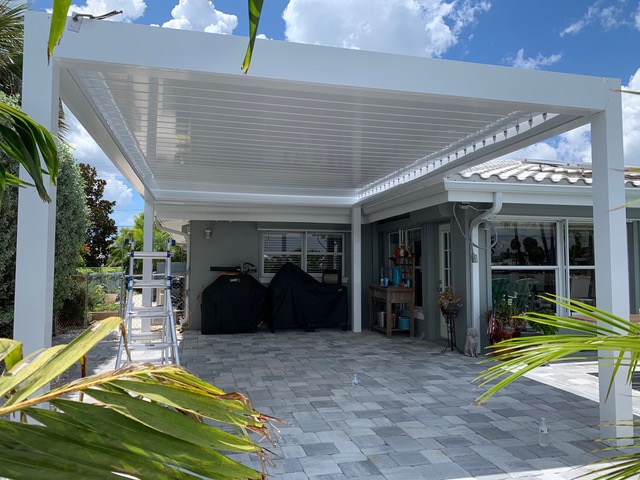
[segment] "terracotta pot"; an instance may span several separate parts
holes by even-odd
[[[510,339],[515,337],[519,337],[522,330],[520,327],[508,326],[509,325],[501,326],[496,325],[493,331],[490,338],[491,343],[494,344],[504,340]]]

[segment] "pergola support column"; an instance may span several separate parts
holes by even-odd
[[[54,275],[56,207],[56,188],[50,185],[48,179],[45,175],[45,185],[52,202],[47,204],[42,201],[33,187],[20,189],[18,208],[14,319],[14,338],[22,342],[24,354],[27,355],[39,349],[51,346]],[[40,52],[40,55],[24,55],[23,71],[22,110],[55,135],[57,131],[58,113],[59,70],[54,60],[48,65],[45,50],[47,39],[47,31],[39,32],[34,24],[28,21],[25,25],[24,46],[25,52]],[[19,177],[26,181],[32,181],[22,166]]]
[[[362,256],[361,252],[362,248],[362,216],[361,207],[352,207],[351,238],[351,278],[352,320],[352,332],[361,332],[362,328]]]
[[[144,216],[143,239],[143,243],[144,251],[153,251],[154,247],[153,240],[153,229],[155,214],[153,201],[149,195],[145,195],[144,202]],[[143,259],[143,280],[151,280],[153,273],[153,259]],[[143,289],[142,294],[142,305],[148,307],[152,305],[152,289]],[[150,332],[150,319],[147,318],[142,320],[141,330],[144,332]]]
[[[629,287],[626,224],[625,198],[624,179],[624,165],[622,131],[622,115],[620,93],[614,91],[620,88],[620,82],[609,79],[604,84],[604,94],[607,100],[606,109],[595,115],[592,124],[593,204],[597,304],[599,308],[611,312],[620,317],[629,319]],[[599,387],[601,434],[602,438],[627,438],[633,436],[633,429],[628,423],[633,419],[632,398],[632,387],[626,381],[628,369],[622,366],[614,378],[612,356],[618,352],[606,351],[599,354]],[[631,444],[631,440],[625,439],[614,442],[618,446]],[[626,423],[623,427],[620,422]]]

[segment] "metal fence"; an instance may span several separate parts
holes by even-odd
[[[77,274],[71,277],[72,286],[70,298],[66,299],[61,313],[54,320],[54,333],[59,334],[86,328],[93,321],[115,315],[123,317],[127,298],[126,277],[122,272],[92,272],[84,274]],[[185,276],[174,276],[172,280],[171,300],[176,322],[183,322],[185,315]],[[159,289],[154,292],[152,302],[158,303],[163,301],[164,289]],[[154,275],[154,278],[163,279],[164,275]]]

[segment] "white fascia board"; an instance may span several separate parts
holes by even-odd
[[[409,202],[387,207],[383,209],[368,213],[364,213],[362,223],[366,224],[414,211],[442,204],[448,201],[446,192],[441,192],[441,193]]]
[[[282,206],[315,207],[321,206],[328,207],[350,208],[355,200],[351,197],[342,197],[298,195],[255,194],[236,192],[219,192],[187,191],[178,190],[174,191],[156,190],[155,192],[158,202],[173,203],[182,203],[186,205],[217,205],[222,204],[252,207],[265,205],[276,207]]]
[[[592,206],[593,202],[591,186],[577,185],[537,184],[499,182],[461,181],[446,180],[444,186],[448,194],[448,201],[455,202],[491,202],[493,192],[501,192],[503,196],[503,203],[558,205]],[[626,188],[626,197],[629,202],[640,198],[640,189],[632,188]],[[628,207],[639,208],[640,204],[630,204]]]
[[[449,104],[457,98],[462,102],[468,99],[548,106],[558,113],[567,113],[587,110],[600,111],[605,109],[602,78],[496,66],[381,53],[270,40],[257,39],[249,76],[244,76],[239,68],[247,46],[247,38],[235,36],[84,19],[78,32],[65,30],[63,38],[54,55],[60,61],[92,61],[179,71],[213,73],[232,76],[235,82],[261,77],[288,82],[297,82],[416,93],[446,97]],[[48,29],[50,16],[44,13],[26,12],[28,21],[40,22],[40,28]]]
[[[336,189],[332,190],[319,188],[287,187],[287,195],[282,194],[283,189],[276,187],[261,187],[260,193],[256,195],[254,187],[248,186],[242,186],[214,183],[205,184],[201,182],[169,181],[165,180],[156,182],[155,191],[159,200],[169,201],[178,199],[182,200],[189,199],[196,201],[203,199],[207,200],[210,195],[218,196],[222,199],[228,196],[233,202],[235,194],[240,199],[251,201],[257,199],[262,202],[271,198],[276,201],[282,198],[286,201],[295,201],[299,199],[308,199],[308,203],[328,203],[338,205],[353,205],[356,200],[355,190],[349,189]],[[218,200],[213,196],[212,199]]]
[[[206,205],[180,205],[159,203],[155,205],[157,217],[163,219],[182,219],[212,221],[240,221],[271,222],[351,224],[351,208],[312,208],[296,206],[287,207],[266,205],[260,206],[250,205],[238,206],[214,204]]]

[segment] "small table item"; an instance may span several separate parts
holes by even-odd
[[[387,337],[391,337],[393,332],[406,331],[394,327],[392,323],[392,304],[409,304],[409,336],[414,337],[414,312],[415,292],[414,288],[372,285],[370,285],[369,290],[370,326],[370,330],[377,330],[385,332]],[[384,327],[379,327],[376,322],[377,318],[375,304],[383,304],[386,312],[386,319]]]

